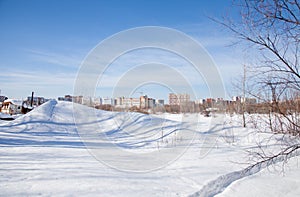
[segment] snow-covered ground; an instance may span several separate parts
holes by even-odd
[[[37,195],[48,196],[182,196],[196,195],[209,196],[219,193],[214,191],[220,191],[219,196],[280,196],[285,195],[296,196],[300,195],[299,184],[300,169],[297,157],[292,158],[289,163],[283,166],[282,162],[246,174],[241,172],[251,163],[247,150],[256,147],[260,139],[269,139],[268,146],[275,147],[280,146],[277,138],[270,134],[258,133],[252,129],[241,128],[238,116],[222,118],[223,123],[211,126],[213,119],[193,114],[172,115],[166,114],[149,116],[144,114],[132,113],[109,112],[96,110],[83,106],[78,106],[82,112],[92,110],[97,118],[97,122],[92,121],[88,118],[74,121],[73,112],[73,104],[68,102],[59,102],[52,100],[13,121],[0,121],[0,196],[33,196]],[[90,131],[97,134],[99,139],[86,135]],[[128,158],[123,156],[123,152],[128,153]],[[111,149],[123,151],[122,153]]]

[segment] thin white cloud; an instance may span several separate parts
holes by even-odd
[[[44,96],[50,97],[67,94],[64,92],[72,93],[74,81],[76,74],[74,73],[56,73],[40,72],[36,71],[30,72],[22,70],[17,70],[15,68],[13,72],[9,71],[5,71],[0,73],[0,82],[3,93],[10,97],[26,97],[31,91],[35,91],[39,93],[39,95]]]
[[[84,57],[82,54],[77,54],[79,53],[73,54],[75,53],[74,51],[67,53],[57,53],[40,50],[32,49],[26,49],[26,50],[29,54],[30,59],[33,61],[44,63],[53,64],[58,66],[62,66],[67,68],[71,68],[75,69],[78,68],[82,61]]]

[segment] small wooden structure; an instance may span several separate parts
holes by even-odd
[[[19,100],[9,99],[5,99],[7,100],[3,101],[1,109],[1,112],[4,113],[12,115],[19,114],[22,112],[22,107],[23,101]]]

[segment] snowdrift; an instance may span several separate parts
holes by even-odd
[[[17,146],[50,146],[48,145],[57,146],[71,146],[78,145],[82,146],[82,144],[78,138],[74,125],[71,111],[72,111],[71,105],[66,103],[59,103],[54,100],[52,100],[36,108],[30,112],[24,115],[20,116],[16,119],[12,121],[8,122],[3,122],[0,126],[0,146],[6,146],[10,145]],[[68,140],[62,138],[65,136],[69,136]],[[63,114],[64,118],[59,117]],[[62,113],[63,110],[66,113]]]
[[[74,103],[84,111],[92,111],[95,115],[97,122],[90,122],[84,118],[80,120],[87,130],[86,133],[96,132],[117,145],[123,148],[134,149],[143,147],[152,144],[151,147],[158,145],[155,143],[163,138],[167,141],[175,137],[175,133],[179,128],[182,123],[174,121],[167,120],[139,113],[113,112],[99,110],[76,104]],[[9,140],[4,140],[7,138],[0,137],[1,142],[6,144],[10,141],[13,141],[13,135],[19,132],[23,134],[23,136],[18,135],[14,135],[19,139],[23,137],[26,138],[37,139],[40,135],[39,143],[48,143],[49,140],[53,141],[58,139],[58,136],[68,136],[78,137],[78,130],[80,129],[80,125],[74,121],[73,113],[73,103],[67,102],[59,102],[55,100],[51,100],[11,122],[3,122],[1,125],[1,132],[7,135],[9,134]],[[26,140],[23,145],[27,145]],[[24,137],[25,133],[29,136]]]

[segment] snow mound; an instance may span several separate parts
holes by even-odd
[[[53,114],[53,111],[57,103],[57,101],[55,100],[51,100],[34,109],[28,113],[20,116],[13,121],[9,122],[7,122],[6,126],[10,126],[23,124],[36,123],[46,123],[50,121]]]
[[[100,144],[103,143],[111,143],[121,148],[133,151],[137,149],[153,148],[159,146],[168,146],[178,144],[178,134],[179,130],[183,130],[184,126],[182,122],[174,121],[163,118],[152,116],[154,115],[145,114],[134,112],[114,112],[98,110],[84,106],[76,105],[75,103],[75,120],[78,132],[82,138],[86,141],[90,139],[98,139]],[[80,116],[76,116],[76,114],[81,114]]]
[[[26,114],[21,116],[14,120],[9,122],[6,122],[0,125],[0,146],[68,146],[82,146],[82,143],[78,137],[73,120],[72,113],[64,113],[64,111],[69,112],[72,106],[72,103],[60,103],[55,100],[51,100],[34,109],[30,112]],[[59,117],[63,116],[64,118]]]
[[[25,115],[25,117],[28,116],[35,117],[36,120],[42,120],[47,121],[45,120],[50,120],[53,114],[53,111],[56,105],[57,105],[57,101],[55,100],[51,100],[38,107],[32,111]]]
[[[59,136],[69,136],[79,138],[75,141],[81,142],[78,134],[83,124],[87,134],[97,130],[96,137],[100,140],[105,139],[109,142],[126,149],[148,148],[152,148],[158,146],[169,146],[171,141],[174,145],[177,136],[176,132],[180,129],[180,122],[168,120],[144,114],[132,112],[112,112],[99,110],[74,103],[62,101],[51,100],[34,109],[30,112],[17,118],[16,120],[2,124],[1,127],[1,131],[7,136],[2,138],[7,139],[9,135],[11,138],[4,143],[7,144],[7,141],[13,141],[13,144],[26,144],[29,140],[21,140],[25,138],[35,139],[41,145],[43,141],[47,144],[50,140],[54,144],[59,141]],[[82,111],[89,111],[96,115],[96,121],[90,121],[87,119],[83,118],[76,123],[73,116],[74,110],[74,105],[81,108]],[[22,135],[16,135],[12,137],[14,133],[22,133]],[[35,143],[31,140],[30,144]],[[157,144],[158,142],[162,144]]]

